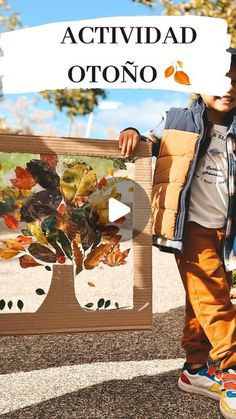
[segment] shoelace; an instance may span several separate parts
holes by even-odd
[[[215,376],[217,379],[221,380],[223,375],[223,372],[221,370],[215,369],[217,368],[212,365],[206,372],[207,374],[211,376]]]
[[[230,370],[229,371],[231,372],[223,373],[222,378],[222,389],[236,391],[236,373],[234,371]]]

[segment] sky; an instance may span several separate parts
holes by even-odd
[[[119,102],[119,106],[116,110],[95,109],[92,121],[90,136],[96,138],[108,138],[116,136],[119,131],[128,126],[135,126],[143,133],[154,127],[160,120],[163,113],[171,106],[187,106],[189,99],[188,95],[179,92],[143,89],[112,89],[107,92],[107,100]],[[8,0],[20,14],[22,27],[29,27],[54,22],[114,16],[127,16],[160,15],[162,12],[159,6],[150,8],[141,4],[135,3],[131,0],[69,0],[65,1],[51,0],[30,1],[26,0]],[[69,133],[69,122],[65,115],[55,111],[55,107],[40,99],[33,105],[35,95],[27,95],[5,95],[4,101],[0,105],[0,114],[5,117],[10,125],[17,125],[20,117],[22,121],[22,108],[26,115],[30,115],[36,134],[47,133],[63,136]],[[88,117],[76,118],[72,128],[72,135],[84,136],[87,129]],[[33,124],[35,112],[46,123],[44,128]]]

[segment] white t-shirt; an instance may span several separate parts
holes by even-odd
[[[190,194],[190,203],[189,208],[188,221],[194,221],[203,226],[209,228],[222,228],[225,224],[228,206],[228,186],[227,182],[228,174],[228,170],[226,146],[226,138],[227,126],[215,125],[213,127],[213,134],[207,151],[201,159],[199,163],[192,182]]]

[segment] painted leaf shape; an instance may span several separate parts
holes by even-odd
[[[51,154],[44,153],[40,154],[40,159],[45,162],[54,169],[56,168],[58,161],[58,155],[56,154]]]
[[[99,265],[100,262],[105,259],[105,258],[111,249],[111,244],[109,243],[105,243],[107,244],[102,244],[97,247],[93,250],[91,251],[87,257],[84,262],[84,267],[89,270],[94,268]]]
[[[47,245],[48,243],[48,242],[45,236],[42,231],[41,226],[38,220],[34,223],[28,223],[27,225],[30,231],[39,243],[43,245]]]
[[[74,261],[76,265],[76,272],[75,274],[77,275],[82,271],[83,267],[83,255],[81,250],[78,245],[76,241],[74,239],[73,244],[73,255]]]
[[[176,71],[175,75],[174,76],[175,81],[180,84],[189,85],[191,84],[188,76],[185,72],[181,71]]]
[[[5,304],[5,300],[1,299],[0,302],[0,310],[3,310],[5,306],[6,302]]]
[[[5,214],[4,216],[3,214],[3,220],[6,226],[9,228],[14,230],[18,228],[19,224],[19,223],[15,217],[13,215],[9,214]]]
[[[7,304],[9,309],[11,309],[13,305],[13,302],[10,300]]]
[[[24,268],[28,268],[42,265],[40,264],[36,261],[35,260],[32,256],[28,255],[24,255],[20,257],[19,258],[19,262],[21,267]]]
[[[86,306],[85,307],[89,308],[93,307],[94,304],[92,303],[88,303],[84,305]]]
[[[24,304],[22,300],[18,300],[17,302],[17,306],[20,310],[21,312],[22,308],[23,310]]]
[[[105,303],[105,301],[102,297],[101,299],[99,299],[97,304],[98,308],[104,307],[103,306]]]
[[[114,247],[112,251],[112,252],[109,253],[104,260],[103,263],[106,264],[111,267],[122,265],[126,264],[127,262],[125,259],[128,255],[130,251],[130,249],[128,249],[122,252],[120,250],[120,246],[118,242]]]
[[[39,220],[49,215],[54,215],[56,211],[62,200],[62,196],[60,192],[56,189],[49,189],[38,192],[32,196],[29,197],[25,200],[23,205],[20,210],[21,220],[27,222],[32,222],[36,220]]]
[[[95,287],[97,286],[93,283],[89,281],[89,282],[86,283],[91,287]]]
[[[2,246],[4,247],[0,247],[0,258],[5,259],[10,259],[17,255],[19,252],[17,250],[11,249],[6,246]]]
[[[4,214],[8,214],[14,210],[15,208],[15,201],[13,197],[11,196],[7,196],[3,198],[4,199],[0,201],[0,216],[3,216]]]
[[[46,294],[44,290],[40,288],[39,288],[35,290],[36,294],[38,295],[42,295]]]
[[[11,181],[12,185],[16,188],[23,189],[27,189],[29,190],[37,184],[37,181],[28,170],[20,167],[16,167],[15,171],[16,177],[15,179],[11,179]]]
[[[28,249],[29,253],[35,258],[47,263],[56,263],[57,260],[54,252],[46,247],[38,243],[31,243]]]
[[[119,232],[119,227],[118,227],[114,225],[109,225],[107,226],[101,226],[101,230],[102,236],[113,236]]]
[[[15,250],[19,252],[24,250],[24,245],[16,240],[17,239],[6,239],[2,240],[2,243],[4,243],[4,245],[10,249]]]
[[[166,68],[164,73],[166,78],[171,77],[169,76],[173,75],[174,71],[175,71],[173,66],[170,66]]]
[[[67,236],[62,230],[58,229],[58,241],[60,244],[63,250],[63,251],[67,257],[71,260],[72,260],[72,249],[70,241]]]
[[[106,300],[105,303],[105,309],[111,305],[111,301],[110,300]]]
[[[47,162],[41,160],[33,159],[27,163],[27,167],[30,173],[36,178],[39,185],[46,189],[51,189],[59,187],[60,183],[60,178],[58,174],[56,173],[55,169],[50,166]]]

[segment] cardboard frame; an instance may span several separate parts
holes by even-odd
[[[134,257],[134,294],[133,298],[134,304],[133,309],[87,311],[81,308],[77,300],[71,291],[73,287],[73,273],[72,266],[64,266],[54,265],[53,279],[48,293],[43,303],[35,313],[23,313],[16,314],[0,313],[0,335],[34,334],[62,332],[125,330],[152,330],[152,241],[150,211],[147,205],[140,198],[140,189],[135,187],[134,196],[134,229],[136,233],[133,239]],[[80,138],[65,138],[34,136],[0,135],[0,152],[45,153],[55,153],[65,155],[98,156],[103,157],[121,157],[117,140],[100,140]],[[141,142],[135,155],[135,183],[145,190],[151,204],[151,178],[152,172],[151,143]],[[144,229],[142,229],[142,220],[144,216],[149,220]]]

